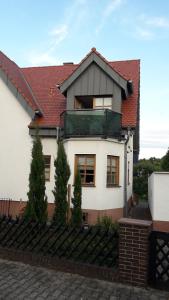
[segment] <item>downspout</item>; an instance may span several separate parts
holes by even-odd
[[[59,138],[59,129],[61,128],[57,127],[56,128],[56,140],[58,144]]]
[[[127,137],[124,144],[124,217],[127,217],[128,213],[127,193],[127,146],[130,136],[130,131],[128,128],[127,133]]]

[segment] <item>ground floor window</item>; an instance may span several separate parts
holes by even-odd
[[[44,155],[45,167],[45,181],[50,181],[50,171],[51,157],[50,155]]]
[[[118,186],[119,184],[119,158],[118,156],[114,156],[108,155],[107,158],[107,186],[109,187],[114,186]]]
[[[75,157],[75,175],[78,167],[80,172],[81,178],[82,187],[83,186],[94,186],[95,184],[95,160],[96,156],[92,154],[76,154]]]

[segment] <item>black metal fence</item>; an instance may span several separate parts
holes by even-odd
[[[150,259],[149,272],[149,276],[150,284],[155,287],[164,289],[169,290],[169,233],[154,231],[153,230],[150,236]]]
[[[117,230],[111,229],[106,229],[99,226],[92,226],[86,229],[84,227],[78,228],[69,226],[55,225],[50,225],[28,222],[18,219],[14,221],[9,218],[0,218],[0,247],[2,247],[39,254],[55,257],[64,258],[79,262],[112,268],[117,266],[118,262],[118,234]]]

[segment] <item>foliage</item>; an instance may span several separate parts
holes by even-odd
[[[82,195],[81,178],[80,173],[78,168],[75,178],[74,191],[74,196],[72,200],[73,207],[72,212],[72,214],[71,223],[76,226],[80,226],[82,223],[82,212],[81,205],[82,199],[81,201]]]
[[[68,205],[67,200],[67,186],[70,175],[70,169],[67,161],[67,157],[65,151],[63,143],[60,141],[58,145],[57,157],[54,163],[55,169],[55,184],[53,192],[55,199],[55,209],[54,213],[53,220],[56,223],[60,223],[65,224],[66,222],[66,217]]]
[[[135,193],[143,200],[147,200],[148,198],[148,177],[155,171],[160,171],[160,166],[161,160],[153,157],[149,159],[142,159],[135,165],[134,166],[133,188],[134,192]]]
[[[28,201],[25,209],[24,216],[27,220],[32,220],[42,222],[46,222],[47,218],[47,198],[45,194],[45,167],[44,158],[42,150],[42,146],[40,138],[37,131],[35,138],[33,142],[32,153],[32,159],[30,168],[29,183],[29,192],[27,193],[28,197]]]
[[[161,160],[161,167],[162,171],[164,171],[169,172],[169,149],[166,154]]]
[[[111,217],[109,216],[105,216],[107,215],[100,217],[97,218],[97,225],[103,227],[108,230],[108,229],[112,229],[116,231],[118,231],[119,227],[118,223],[113,221]]]

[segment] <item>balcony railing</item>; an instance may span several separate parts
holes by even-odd
[[[85,109],[83,110],[70,110],[64,111],[61,115],[61,125],[63,132],[64,138],[75,137],[99,136],[104,137],[119,137],[121,129],[121,113],[114,112],[108,109]]]

